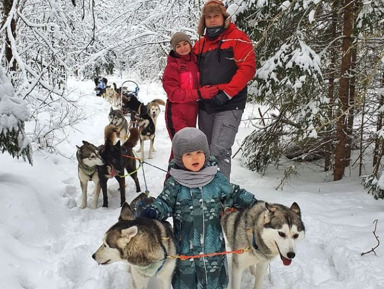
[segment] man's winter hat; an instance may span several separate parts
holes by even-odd
[[[190,37],[186,34],[182,32],[176,32],[171,38],[170,43],[173,50],[175,50],[177,44],[182,41],[186,41],[187,42],[192,46],[192,43]]]
[[[224,26],[225,30],[229,25],[230,21],[230,15],[227,11],[225,6],[222,1],[216,0],[208,0],[204,5],[201,12],[201,16],[198,25],[197,33],[198,31],[199,36],[202,36],[206,27],[205,24],[205,16],[209,14],[216,13],[221,13],[224,17]]]
[[[210,155],[209,147],[206,135],[200,130],[196,128],[192,127],[185,127],[176,133],[172,141],[172,148],[176,165],[185,170],[185,166],[183,165],[182,158],[183,154],[188,153],[195,151],[203,151],[205,155],[206,161],[209,159]]]

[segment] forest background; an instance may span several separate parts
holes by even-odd
[[[246,0],[225,1],[234,22],[251,37],[257,57],[257,72],[249,87],[249,102],[256,102],[260,107],[257,118],[249,120],[256,129],[244,139],[240,151],[249,169],[265,173],[268,166],[273,165],[281,170],[283,182],[298,173],[298,162],[315,161],[337,181],[347,174],[346,169],[355,166],[364,177],[364,184],[376,198],[384,198],[384,185],[380,186],[384,148],[383,136],[384,74],[384,1],[342,0],[294,0],[290,1]],[[0,87],[10,82],[14,88],[13,93],[0,93],[0,150],[33,163],[33,150],[47,150],[54,153],[57,144],[65,141],[65,128],[81,121],[82,112],[68,96],[67,80],[72,77],[79,79],[91,79],[98,75],[122,75],[128,72],[139,81],[159,81],[170,49],[169,40],[173,32],[184,31],[194,40],[198,39],[196,28],[204,1],[196,0],[123,1],[67,0],[3,0],[0,5],[1,18],[0,37]]]

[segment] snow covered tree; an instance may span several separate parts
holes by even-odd
[[[247,5],[247,1],[238,1],[240,14],[236,17],[240,27],[249,34],[255,42],[257,65],[255,80],[250,88],[250,98],[268,108],[265,112],[260,112],[258,117],[260,121],[252,136],[245,139],[242,147],[247,166],[251,169],[262,171],[271,163],[276,163],[286,151],[300,143],[300,147],[306,147],[306,151],[293,154],[292,158],[303,159],[312,151],[319,152],[319,145],[311,141],[321,133],[317,130],[324,118],[324,112],[318,108],[329,101],[323,93],[323,73],[321,69],[321,59],[318,51],[313,50],[311,41],[315,36],[314,29],[316,25],[313,14],[315,3],[308,1],[252,1],[252,5]]]
[[[295,1],[241,1],[236,1],[238,8],[237,22],[254,38],[258,64],[255,80],[251,87],[251,98],[267,108],[265,112],[260,112],[254,133],[245,139],[242,147],[247,166],[252,169],[263,171],[271,163],[279,164],[283,155],[298,160],[308,160],[325,157],[324,169],[328,171],[333,165],[335,181],[343,176],[345,167],[350,164],[352,146],[356,146],[356,135],[367,133],[367,128],[358,131],[355,124],[356,112],[361,116],[363,100],[367,100],[371,108],[375,93],[371,90],[374,81],[380,73],[379,61],[382,57],[382,49],[372,49],[373,38],[379,39],[383,33],[382,20],[384,3],[382,0],[365,2],[357,0],[345,1],[338,0],[324,1],[299,0]],[[345,31],[345,24],[349,25]]]
[[[32,151],[29,139],[25,134],[24,128],[24,124],[28,119],[28,110],[25,102],[19,97],[15,96],[15,91],[9,78],[4,74],[4,69],[0,66],[0,92],[1,90],[0,99],[0,149],[3,154],[6,151],[14,157],[20,158],[20,156],[25,160],[32,164],[32,156],[31,158]]]

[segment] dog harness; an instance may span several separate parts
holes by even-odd
[[[256,244],[256,239],[254,231],[254,229],[252,229],[252,247],[256,250],[258,250],[259,249],[257,243]]]
[[[164,254],[164,259],[163,257],[162,263],[157,270],[155,274],[155,277],[160,270],[161,270],[165,263],[167,259],[168,254],[166,249],[162,242],[161,241],[161,246],[163,250]],[[163,239],[164,241],[164,238]]]

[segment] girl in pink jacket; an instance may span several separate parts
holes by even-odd
[[[166,127],[168,131],[171,141],[175,133],[185,127],[196,127],[196,123],[198,108],[198,99],[212,99],[218,92],[217,86],[208,86],[199,88],[199,75],[196,56],[192,51],[192,43],[188,35],[182,32],[177,32],[172,37],[170,41],[172,49],[168,55],[167,62],[162,79],[163,87],[167,95],[167,99],[165,113]]]

